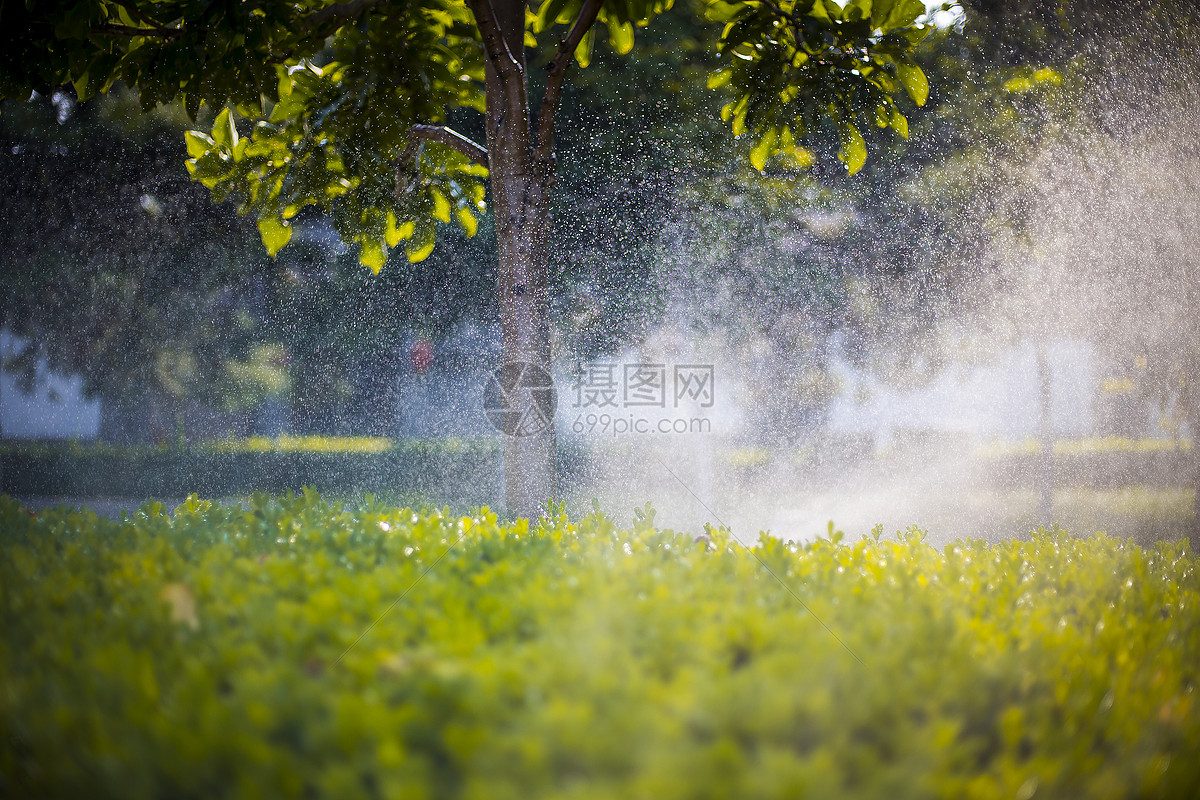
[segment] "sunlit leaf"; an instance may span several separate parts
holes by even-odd
[[[370,268],[374,274],[378,274],[386,263],[387,259],[387,253],[383,242],[372,238],[365,238],[361,243],[361,250],[359,258],[360,263]]]
[[[212,138],[216,144],[222,147],[231,149],[238,142],[238,135],[230,109],[225,107],[216,116],[212,130]]]
[[[731,81],[733,73],[731,69],[725,68],[717,71],[708,76],[706,83],[708,89],[714,89],[722,87],[726,85]]]
[[[594,44],[596,33],[595,25],[593,26],[582,39],[575,51],[574,56],[580,66],[585,68],[589,65]]]
[[[865,163],[867,156],[866,144],[861,134],[855,125],[849,122],[844,122],[839,128],[839,138],[841,146],[837,156],[846,166],[849,174],[853,175],[859,171]]]
[[[273,215],[258,219],[257,226],[263,243],[269,255],[273,257],[289,242],[292,234],[292,227],[286,222],[281,220]]]
[[[634,34],[633,25],[629,22],[617,23],[614,15],[609,15],[607,22],[610,38],[610,44],[618,53],[627,54],[633,49],[634,41]]]
[[[432,224],[418,224],[411,239],[405,244],[405,249],[408,260],[413,263],[422,261],[432,253],[436,242],[436,235]]]
[[[208,135],[200,131],[192,131],[190,130],[185,132],[185,139],[188,153],[191,158],[198,159],[204,155],[216,146],[215,141]]]
[[[756,146],[751,149],[750,156],[751,163],[757,170],[762,171],[765,167],[767,159],[774,149],[777,137],[777,131],[773,128],[766,131]]]
[[[434,218],[441,222],[446,223],[450,221],[451,206],[449,200],[439,191],[435,188],[430,190],[433,207],[432,214]]]
[[[406,221],[399,225],[396,215],[393,211],[389,211],[386,218],[387,222],[385,233],[385,241],[389,247],[395,247],[403,240],[410,237],[413,233],[414,229],[414,225],[412,221]]]
[[[920,67],[907,60],[900,60],[896,62],[897,76],[912,100],[919,106],[924,105],[928,96],[929,87],[927,79]]]
[[[455,212],[458,220],[468,237],[473,237],[477,231],[478,225],[478,221],[472,212],[468,208],[458,207]]]

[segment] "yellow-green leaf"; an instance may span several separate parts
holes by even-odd
[[[414,226],[412,221],[407,221],[402,224],[398,224],[398,220],[394,212],[389,211],[387,215],[387,223],[385,231],[385,241],[389,247],[394,247],[403,240],[410,237],[413,234]]]
[[[212,137],[215,143],[223,148],[232,148],[237,144],[238,134],[229,108],[223,108],[216,117],[212,131]]]
[[[842,145],[837,157],[845,164],[850,175],[857,173],[865,163],[867,155],[866,144],[861,134],[853,123],[845,122],[839,127],[839,138]]]
[[[456,217],[469,238],[474,236],[477,231],[478,221],[468,208],[462,207],[456,208]]]
[[[439,191],[435,188],[431,188],[430,192],[433,204],[433,209],[432,214],[434,218],[444,223],[448,223],[450,219],[451,206],[449,200]]]
[[[188,153],[191,158],[196,159],[201,157],[215,146],[214,140],[206,134],[200,131],[185,131],[185,139]]]
[[[581,67],[585,68],[589,65],[595,38],[595,26],[593,26],[582,39],[576,49],[574,54],[575,58]]]
[[[278,79],[278,95],[281,101],[292,94],[292,87],[293,83],[290,75],[284,65],[277,65]]]
[[[289,242],[292,234],[292,230],[289,224],[273,215],[259,219],[257,225],[263,243],[271,257],[275,257],[279,250]]]
[[[928,81],[921,68],[909,61],[897,61],[897,76],[912,100],[919,106],[923,106],[928,96]]]
[[[627,54],[632,50],[634,43],[634,32],[632,24],[628,22],[618,24],[614,16],[610,14],[607,19],[607,25],[609,32],[611,45],[619,54]]]
[[[750,160],[753,166],[761,172],[765,167],[766,161],[773,150],[777,139],[777,131],[773,128],[769,128],[764,134],[757,145],[753,147],[750,153]]]
[[[405,246],[406,254],[410,262],[414,263],[424,260],[432,253],[436,240],[433,225],[427,223],[417,227],[412,237]]]
[[[386,263],[387,257],[387,252],[383,243],[373,238],[364,238],[362,241],[362,246],[359,260],[363,265],[368,267],[377,275]]]
[[[740,136],[745,130],[746,116],[748,104],[744,103],[739,105],[739,110],[735,112],[732,122],[731,129],[735,136]]]
[[[1028,91],[1033,87],[1033,82],[1027,77],[1023,76],[1019,76],[1008,80],[1003,84],[1003,88],[1010,93],[1020,93]]]
[[[706,84],[708,89],[714,89],[722,87],[728,84],[732,78],[732,70],[726,68],[719,70],[708,76]]]
[[[1038,83],[1045,83],[1062,84],[1062,75],[1052,68],[1048,67],[1044,67],[1035,71],[1032,76],[1034,81]]]
[[[388,248],[384,247],[384,243],[376,239],[364,237],[362,241],[362,250],[359,254],[359,263],[363,266],[371,266],[371,271],[378,275],[384,264],[388,263]]]
[[[815,161],[815,155],[808,149],[796,144],[793,134],[789,126],[785,126],[779,137],[779,150],[795,167],[803,169],[812,165]]]
[[[908,127],[907,118],[895,108],[891,110],[890,126],[906,140],[909,134]]]

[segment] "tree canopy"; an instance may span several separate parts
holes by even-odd
[[[6,4],[0,13],[5,39],[0,65],[0,95],[19,98],[71,82],[82,101],[119,81],[138,88],[145,109],[180,97],[193,117],[203,104],[222,110],[209,130],[188,134],[189,170],[220,199],[231,196],[256,218],[267,251],[275,254],[291,237],[289,221],[304,206],[317,203],[329,212],[344,239],[358,243],[361,262],[379,270],[389,249],[402,244],[412,261],[429,255],[436,235],[434,222],[456,220],[470,235],[484,206],[487,151],[441,127],[457,109],[484,110],[484,41],[470,4],[453,0],[320,2],[148,2],[95,0],[76,4]],[[736,133],[749,132],[759,143],[750,156],[760,168],[771,154],[803,163],[811,157],[800,145],[801,136],[831,119],[837,125],[841,157],[852,173],[867,159],[860,126],[872,123],[907,133],[906,118],[893,97],[901,91],[920,104],[928,93],[925,77],[909,56],[924,28],[913,24],[925,8],[918,0],[856,0],[843,7],[827,0],[812,3],[718,2],[707,5],[708,18],[724,27],[719,45],[726,64],[709,78],[710,86],[730,85],[734,97],[721,112]],[[561,88],[564,43],[579,40],[570,57],[587,64],[600,29],[617,52],[633,47],[634,30],[671,5],[663,0],[590,1],[548,0],[529,9],[524,43],[547,62],[547,100]]]

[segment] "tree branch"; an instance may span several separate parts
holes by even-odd
[[[416,124],[409,129],[407,143],[399,158],[401,165],[413,159],[423,141],[434,141],[451,147],[464,155],[473,162],[488,167],[488,154],[486,149],[469,138],[445,126],[438,125]]]
[[[468,0],[468,4],[476,19],[476,24],[479,29],[487,57],[502,78],[506,78],[515,71],[519,71],[519,64],[508,47],[503,35],[490,0]]]
[[[566,73],[583,38],[595,23],[603,0],[585,0],[566,38],[562,39],[557,53],[547,66],[547,84],[539,107],[537,137],[535,148],[535,162],[538,166],[541,180],[546,183],[551,177],[550,170],[553,162],[554,122],[557,105]]]

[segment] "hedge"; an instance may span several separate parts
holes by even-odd
[[[386,438],[306,436],[202,442],[180,448],[169,446],[114,446],[101,443],[47,442],[14,442],[0,447],[0,490],[16,496],[119,497],[184,497],[194,493],[210,496],[242,496],[254,492],[279,493],[311,486],[323,492],[348,496],[378,493],[452,499],[465,505],[499,503],[502,472],[501,439],[392,440]],[[567,487],[579,478],[584,459],[580,448],[564,442],[560,447],[560,476]]]
[[[0,796],[47,798],[657,798],[1193,798],[1200,787],[1200,723],[1196,692],[1200,660],[1200,573],[1182,543],[1143,548],[1104,536],[1074,538],[1060,530],[1036,532],[1029,541],[959,541],[935,551],[918,531],[846,542],[837,533],[802,547],[763,535],[754,549],[743,548],[724,529],[693,535],[655,528],[649,507],[624,531],[598,511],[576,521],[551,508],[540,522],[501,525],[486,507],[467,517],[375,505],[342,506],[310,493],[230,508],[191,498],[171,515],[155,503],[120,521],[64,509],[34,515],[0,497]]]

